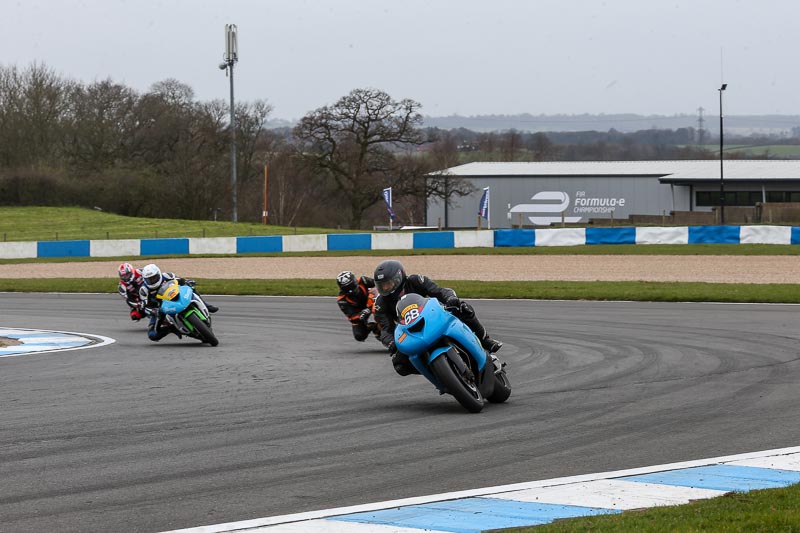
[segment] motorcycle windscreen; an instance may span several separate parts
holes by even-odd
[[[177,280],[173,280],[163,283],[159,288],[156,297],[157,299],[165,301],[170,301],[176,299],[180,294],[180,288],[179,284]]]
[[[410,326],[420,318],[427,303],[428,299],[418,294],[411,293],[403,296],[397,303],[395,309],[399,324],[406,327]]]
[[[423,299],[425,302],[408,301],[402,306],[398,305],[399,323],[395,331],[395,340],[400,351],[407,354],[416,354],[425,352],[438,343],[445,332],[450,321],[454,318],[443,310],[436,300]]]

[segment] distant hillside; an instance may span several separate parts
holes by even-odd
[[[613,129],[623,133],[628,133],[642,130],[657,129],[677,130],[683,128],[699,128],[698,116],[689,114],[675,115],[602,114],[560,115],[541,115],[520,114],[516,115],[484,115],[466,116],[454,115],[443,117],[423,116],[424,127],[434,127],[446,130],[462,128],[476,132],[506,131],[512,129],[524,132],[562,132],[593,131],[606,132]],[[800,137],[800,115],[732,115],[724,117],[724,125],[726,132],[741,135],[761,134],[788,137]],[[719,124],[718,115],[705,114],[703,128],[713,136],[718,136]],[[272,119],[267,122],[267,129],[291,129],[297,122],[281,119]]]
[[[611,114],[589,115],[542,115],[520,114],[518,115],[493,115],[433,117],[424,116],[424,126],[448,130],[462,128],[478,132],[503,131],[511,129],[530,132],[605,131],[613,129],[622,132],[631,132],[649,129],[662,129],[699,128],[698,116],[688,114],[667,116],[663,115]],[[724,116],[724,126],[726,131],[743,135],[758,134],[772,134],[786,136],[796,136],[800,128],[800,115],[747,115],[737,116]],[[718,115],[704,114],[704,129],[713,135],[717,135],[719,127]]]

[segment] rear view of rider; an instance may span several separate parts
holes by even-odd
[[[341,311],[350,321],[354,338],[358,341],[363,342],[371,332],[378,337],[379,333],[378,325],[374,322],[368,322],[368,318],[372,313],[375,295],[371,290],[375,287],[374,280],[367,276],[356,277],[351,271],[343,271],[337,277],[337,283],[340,289],[337,299],[337,303]]]
[[[400,261],[388,260],[380,263],[375,270],[374,278],[379,294],[375,304],[375,318],[381,329],[380,339],[390,352],[395,370],[401,375],[418,372],[408,360],[408,356],[397,350],[394,340],[394,335],[397,319],[395,305],[403,294],[415,293],[425,297],[433,297],[443,304],[446,309],[458,318],[476,334],[482,346],[489,354],[492,360],[499,369],[501,365],[493,354],[501,348],[503,343],[491,338],[485,328],[478,319],[472,306],[466,302],[460,300],[452,289],[441,287],[425,276],[416,274],[408,275]]]
[[[141,304],[139,292],[143,283],[143,279],[140,270],[135,268],[129,263],[121,263],[118,268],[119,283],[118,286],[118,292],[125,300],[130,309],[130,319],[137,321],[145,316],[144,308]]]
[[[187,285],[194,288],[195,282],[189,279],[181,278],[170,272],[162,272],[156,264],[147,264],[141,271],[143,283],[140,289],[140,298],[150,317],[148,329],[148,338],[153,341],[159,341],[171,332],[181,337],[180,333],[166,321],[166,315],[160,310],[160,303],[156,296],[163,283],[175,280],[182,286]],[[204,302],[209,312],[214,313],[218,312],[218,307]],[[201,296],[195,291],[198,297]]]

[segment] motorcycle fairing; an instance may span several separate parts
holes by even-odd
[[[433,300],[421,310],[420,317],[407,326],[400,324],[395,331],[395,339],[398,349],[409,356],[430,351],[430,355],[424,363],[429,364],[447,349],[443,346],[431,350],[431,343],[445,337],[451,339],[468,351],[478,365],[478,371],[482,371],[486,364],[487,356],[475,334],[466,325],[440,306],[437,301]],[[418,324],[423,324],[423,328],[418,328]]]
[[[463,374],[467,369],[461,357],[451,345],[457,345],[471,356],[477,365],[477,369],[472,369],[481,383],[480,389],[493,388],[494,384],[492,377],[493,365],[487,365],[487,356],[476,335],[461,321],[439,305],[438,300],[430,299],[415,318],[407,323],[402,323],[395,329],[395,341],[399,350],[409,356],[409,361],[419,372],[443,392],[442,386],[430,370],[430,364],[444,353]]]
[[[163,312],[167,314],[176,314],[185,310],[191,302],[193,293],[190,287],[185,285],[180,287],[179,292],[174,299],[163,299],[161,305]]]
[[[164,313],[171,315],[179,316],[184,327],[190,332],[194,332],[195,329],[187,318],[193,314],[197,315],[203,322],[209,322],[208,314],[207,310],[201,300],[195,295],[193,290],[188,285],[180,286],[179,292],[173,300],[162,299],[161,307]]]

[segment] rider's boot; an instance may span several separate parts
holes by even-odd
[[[503,342],[490,338],[487,333],[481,341],[481,345],[487,352],[495,368],[494,372],[496,373],[501,372],[506,363],[500,361],[498,357],[494,354],[503,346]]]
[[[481,342],[482,347],[486,350],[491,354],[497,352],[504,344],[500,341],[493,339],[486,334],[480,342]]]
[[[418,374],[420,373],[409,360],[407,355],[400,352],[395,352],[391,357],[393,366],[398,375],[405,376],[412,374]]]
[[[176,335],[179,339],[182,339],[182,335],[181,333],[176,326],[172,325],[171,327],[170,325],[170,331]]]

